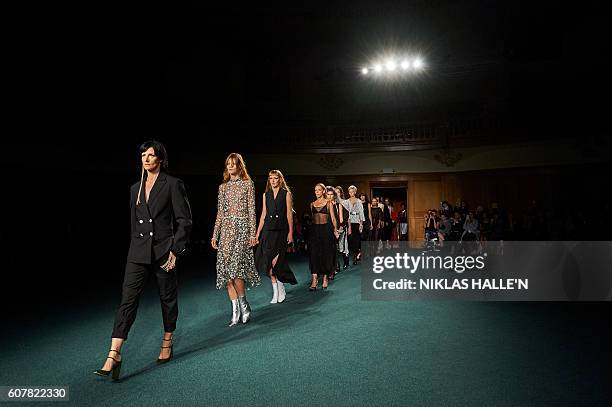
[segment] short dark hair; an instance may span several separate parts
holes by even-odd
[[[160,159],[161,163],[160,167],[162,171],[168,171],[168,157],[167,152],[165,146],[161,142],[154,140],[149,140],[141,144],[139,150],[141,154],[148,150],[149,148],[153,148],[156,156]]]

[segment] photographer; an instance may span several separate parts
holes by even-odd
[[[441,220],[439,224],[438,236],[442,247],[444,241],[447,240],[451,232],[451,221],[445,213],[441,213]]]
[[[463,221],[460,216],[459,212],[455,212],[451,220],[450,218],[450,232],[446,236],[446,241],[459,241],[461,236],[463,232]]]
[[[440,216],[444,215],[448,218],[450,218],[452,215],[452,208],[448,202],[447,200],[440,202]]]
[[[425,238],[428,242],[438,237],[438,225],[436,215],[436,210],[431,209],[433,210],[429,210],[425,216]]]
[[[479,224],[478,220],[474,217],[474,213],[470,211],[466,217],[463,227],[464,232],[463,233],[461,239],[462,242],[470,242],[466,247],[467,253],[473,253],[476,251],[477,243],[479,236]]]

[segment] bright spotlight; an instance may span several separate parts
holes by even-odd
[[[373,59],[371,63],[363,61],[362,66],[359,70],[363,76],[371,76],[374,78],[389,78],[389,80],[403,77],[415,79],[414,74],[420,73],[425,71],[429,68],[424,59],[424,55],[412,55],[402,52],[394,55],[390,54],[378,57],[378,59]]]

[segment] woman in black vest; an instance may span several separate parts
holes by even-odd
[[[268,275],[271,279],[273,290],[273,297],[270,303],[279,303],[284,301],[286,295],[284,283],[297,284],[297,281],[287,262],[286,256],[288,245],[293,243],[293,222],[292,195],[282,173],[278,170],[271,170],[269,174],[268,180],[263,198],[263,208],[256,237],[259,244],[256,253],[256,266],[259,272]]]

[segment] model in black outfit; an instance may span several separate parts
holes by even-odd
[[[266,191],[263,195],[263,207],[257,232],[258,245],[255,257],[255,261],[258,271],[270,277],[273,290],[273,297],[270,303],[282,303],[286,296],[284,283],[297,284],[296,279],[288,264],[286,256],[288,245],[293,243],[293,222],[292,195],[281,172],[273,169],[269,174]]]
[[[103,367],[93,373],[102,376],[112,375],[113,380],[118,380],[121,364],[121,348],[135,319],[139,300],[149,274],[154,274],[158,284],[163,318],[164,334],[158,362],[166,362],[172,358],[172,336],[175,329],[178,313],[177,293],[176,256],[184,255],[192,225],[192,216],[184,185],[182,181],[167,174],[167,154],[163,145],[155,141],[142,143],[140,148],[142,165],[141,181],[132,186],[130,207],[131,217],[131,240],[124,277],[121,302],[116,314],[112,335],[111,349]]]
[[[366,195],[362,193],[360,196],[360,200],[362,201],[363,209],[365,220],[363,223],[363,229],[361,235],[361,240],[363,241],[369,239],[371,227],[371,218],[370,214],[371,210],[371,205]]]
[[[312,291],[316,290],[318,282],[318,276],[322,274],[323,278],[322,288],[326,289],[328,285],[328,279],[334,271],[336,263],[336,239],[338,235],[336,216],[333,204],[327,200],[325,195],[326,189],[325,185],[318,183],[315,187],[315,195],[317,199],[310,204],[311,217],[312,221],[309,233],[309,251],[310,259],[309,263],[312,279],[310,289]]]
[[[372,198],[371,207],[371,220],[372,226],[371,231],[370,240],[377,242],[382,239],[382,226],[384,222],[384,214],[382,210],[378,205],[378,198]]]

